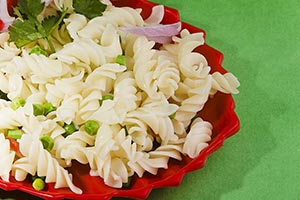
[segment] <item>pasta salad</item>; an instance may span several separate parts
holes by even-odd
[[[100,176],[106,185],[117,188],[127,187],[132,176],[142,177],[144,173],[157,174],[159,169],[167,169],[170,159],[181,160],[183,155],[195,159],[211,140],[212,128],[211,123],[200,118],[197,114],[204,106],[208,99],[218,92],[238,94],[239,80],[230,72],[223,74],[217,72],[211,73],[207,60],[202,54],[192,51],[197,47],[205,43],[203,33],[191,33],[185,29],[181,30],[180,22],[166,25],[160,24],[164,14],[164,6],[155,6],[150,16],[145,19],[141,16],[141,10],[128,7],[116,7],[108,0],[89,0],[85,7],[80,0],[61,0],[35,1],[27,0],[19,2],[15,9],[15,17],[6,16],[5,27],[0,34],[0,88],[1,92],[0,109],[0,161],[6,165],[0,165],[0,176],[3,181],[10,181],[11,176],[18,181],[23,181],[29,176],[44,183],[54,183],[56,188],[68,187],[75,193],[80,194],[84,191],[73,183],[72,176],[67,169],[75,161],[90,167],[90,176]],[[38,190],[44,189],[36,180],[32,186]],[[97,8],[95,12],[88,10],[92,7]]]

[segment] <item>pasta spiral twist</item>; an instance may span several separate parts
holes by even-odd
[[[68,66],[61,62],[60,61],[51,59],[43,55],[31,54],[29,56],[28,52],[24,51],[23,50],[23,55],[14,57],[7,65],[8,66],[4,69],[3,69],[6,73],[11,74],[18,74],[27,79],[29,78],[32,83],[37,84],[42,84],[52,82],[56,79],[62,77],[70,70]]]
[[[62,102],[65,97],[69,97],[76,94],[80,94],[83,89],[84,84],[82,80],[84,75],[84,74],[83,70],[82,72],[75,76],[66,78],[60,79],[55,80],[54,83],[49,83],[45,85],[47,92],[45,97],[47,101],[51,103],[55,106],[58,106]]]
[[[211,88],[212,80],[211,76],[208,76],[204,79],[197,80],[185,79],[185,80],[182,84],[182,89],[186,89],[187,93],[187,97],[182,101],[176,113],[175,119],[183,124],[186,129],[189,124],[190,124],[191,120],[196,114],[198,112],[203,108],[206,102],[209,97],[210,90]]]
[[[5,137],[3,133],[0,133],[0,152],[1,158],[0,156],[0,161],[2,164],[0,167],[0,176],[2,180],[9,182],[10,173],[11,169],[15,156],[15,152],[11,151],[10,150],[10,143]],[[3,164],[4,163],[6,164]]]
[[[77,131],[70,135],[65,138],[62,136],[58,136],[55,140],[55,153],[56,157],[64,159],[67,165],[71,165],[71,160],[75,160],[83,164],[90,164],[91,169],[95,169],[94,154],[94,147],[87,147],[87,145],[94,145],[95,139],[95,137],[87,134],[82,130],[81,129]]]
[[[69,187],[74,193],[81,194],[82,190],[75,186],[72,182],[72,176],[68,172],[68,171],[63,168],[55,158],[53,158],[49,152],[43,148],[43,146],[39,140],[32,135],[24,134],[20,140],[20,152],[26,157],[23,157],[14,162],[12,169],[14,175],[17,181],[23,181],[28,173],[32,175],[36,174],[41,177],[44,176],[46,177],[45,182],[50,183],[55,182],[55,188]]]
[[[76,40],[72,42],[65,45],[64,48],[51,55],[50,58],[56,58],[60,60],[69,64],[76,63],[74,64],[82,63],[96,67],[97,67],[107,62],[106,61],[106,60],[102,47],[96,43],[92,40],[88,39],[79,39],[81,40]]]
[[[135,42],[133,47],[134,55],[133,57],[134,61],[133,71],[135,76],[136,81],[139,88],[146,92],[148,96],[154,99],[160,98],[159,97],[159,95],[157,91],[157,81],[153,79],[153,71],[156,65],[156,61],[153,57],[155,53],[155,49],[152,49],[155,43],[153,41],[149,41],[144,37],[138,37]]]
[[[212,86],[210,94],[212,95],[216,93],[218,91],[225,93],[237,94],[239,91],[236,89],[238,88],[240,84],[236,77],[231,73],[227,73],[223,75],[219,72],[216,72],[212,74]]]
[[[141,106],[134,111],[128,113],[128,117],[132,118],[136,118],[142,121],[149,126],[155,135],[159,135],[162,141],[162,144],[166,144],[169,140],[176,140],[177,138],[175,134],[174,133],[174,129],[172,125],[171,119],[168,117],[172,114],[175,113],[178,108],[178,106],[174,104],[170,104],[165,100],[164,102],[163,100],[157,101],[152,101],[148,99],[150,102],[145,101]]]
[[[139,11],[130,7],[121,7],[123,8],[115,7],[110,7],[103,13],[103,17],[105,18],[111,23],[117,26],[127,26],[131,25],[138,26],[142,26],[144,23],[144,21],[142,17],[141,16]]]
[[[158,91],[162,92],[166,97],[167,98],[168,98],[174,95],[176,90],[178,89],[178,84],[180,80],[180,73],[178,69],[176,64],[164,56],[159,56],[157,60],[157,65],[153,73],[153,79],[157,80],[157,85]]]
[[[201,151],[206,147],[208,146],[208,142],[211,140],[212,130],[212,125],[208,122],[201,120],[203,119],[198,118],[194,120],[195,121],[191,124],[191,128],[187,136],[185,142],[183,146],[183,153],[187,154],[190,158],[194,158],[198,156]]]
[[[6,66],[7,62],[11,61],[13,58],[21,53],[21,50],[16,47],[13,43],[7,43],[8,39],[5,38],[3,43],[2,45],[0,40],[0,68],[2,68]],[[2,34],[3,35],[6,33],[0,33],[0,39]]]

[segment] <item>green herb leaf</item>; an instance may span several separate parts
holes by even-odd
[[[102,14],[105,10],[107,6],[107,5],[102,3],[98,0],[87,0],[89,1],[83,0],[74,0],[73,2],[73,6],[75,10],[75,12],[85,15],[87,18],[91,19],[98,16],[101,16]]]
[[[34,0],[27,0],[27,9],[28,9],[27,13],[32,15],[34,17],[38,16],[43,10],[45,6],[45,4],[40,1]]]
[[[36,22],[34,22],[30,20],[20,21],[22,20],[15,20],[11,26],[9,27],[10,41],[15,43],[18,48],[22,47],[30,43],[39,39],[43,38],[43,35],[39,32],[35,23]]]
[[[57,21],[59,20],[59,16],[51,16],[43,20],[42,25],[47,33],[50,33],[52,30],[54,26],[56,26]]]
[[[33,54],[42,55],[48,56],[48,53],[38,45],[35,46],[30,50],[29,55]]]
[[[19,13],[22,14],[22,19],[35,19],[36,21],[36,17],[43,11],[44,7],[44,3],[40,2],[42,1],[32,0],[19,0],[17,10],[19,10]],[[16,9],[15,12],[16,14]]]
[[[14,10],[15,15],[19,17],[20,19],[14,21],[12,25],[9,27],[10,41],[15,43],[19,49],[20,48],[32,42],[36,41],[40,39],[46,39],[49,45],[52,54],[55,51],[54,46],[50,38],[51,32],[60,24],[67,13],[67,10],[64,10],[56,16],[51,16],[42,20],[39,16],[43,10],[45,6],[41,1],[33,0],[19,0],[18,3],[18,7],[15,7]]]

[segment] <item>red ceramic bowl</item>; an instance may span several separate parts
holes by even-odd
[[[213,132],[212,139],[207,148],[203,150],[197,158],[191,159],[185,156],[182,161],[170,160],[168,169],[160,169],[156,176],[145,173],[142,178],[135,178],[132,185],[129,189],[117,189],[106,186],[101,178],[89,176],[89,167],[86,165],[82,165],[75,162],[70,171],[74,176],[74,183],[83,190],[83,194],[79,195],[72,192],[68,189],[54,189],[54,184],[48,184],[46,190],[42,191],[36,191],[31,186],[31,181],[17,182],[12,177],[10,183],[5,182],[0,180],[0,188],[9,191],[14,190],[18,190],[46,199],[60,199],[64,198],[73,199],[109,199],[113,197],[126,197],[138,199],[144,199],[148,196],[152,189],[160,187],[175,186],[179,185],[184,175],[189,172],[196,170],[201,169],[204,165],[208,156],[221,147],[225,139],[236,133],[239,129],[239,120],[234,110],[235,105],[232,96],[227,94],[217,93],[213,98],[209,99],[204,108],[199,114],[203,119],[212,123],[213,127]],[[212,68],[212,72],[217,71],[224,73],[227,71],[221,66],[223,54],[206,44],[195,49],[200,52],[207,58],[209,64]],[[127,6],[143,9],[142,13],[143,17],[147,17],[150,13],[153,6],[157,4],[144,0],[111,0],[115,6]],[[177,10],[165,7],[165,16],[163,20],[165,24],[177,22],[181,19]],[[182,27],[187,29],[191,32],[203,32],[205,31],[183,22]]]

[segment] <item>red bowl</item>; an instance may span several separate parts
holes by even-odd
[[[46,190],[42,191],[37,191],[32,188],[30,180],[22,182],[18,182],[12,177],[10,183],[0,180],[0,188],[9,191],[14,190],[18,190],[46,199],[60,199],[64,198],[75,199],[109,199],[113,197],[126,197],[138,199],[146,199],[152,189],[160,187],[175,186],[179,185],[184,175],[189,172],[200,169],[204,166],[208,156],[223,145],[225,139],[235,134],[240,129],[240,122],[234,110],[235,106],[232,96],[228,94],[218,93],[214,97],[209,99],[204,108],[199,114],[203,119],[212,123],[213,127],[213,135],[208,147],[203,150],[197,158],[191,159],[187,157],[183,157],[182,161],[170,160],[168,169],[160,169],[157,175],[153,175],[145,173],[143,177],[134,179],[132,186],[128,189],[117,189],[106,186],[101,178],[89,176],[89,167],[75,162],[69,170],[73,174],[74,184],[83,190],[83,194],[79,195],[72,192],[68,189],[54,189],[54,184],[47,184]],[[227,71],[222,67],[223,54],[215,49],[205,44],[194,50],[201,53],[207,58],[209,64],[212,68],[212,72],[217,71],[224,73]],[[158,4],[144,0],[111,0],[115,6],[129,6],[135,8],[142,8],[142,16],[146,18],[151,12],[152,7]],[[177,22],[180,20],[178,11],[172,8],[165,7],[165,16],[163,20],[165,24]],[[203,30],[183,22],[181,27],[187,29],[191,32],[204,32]]]

